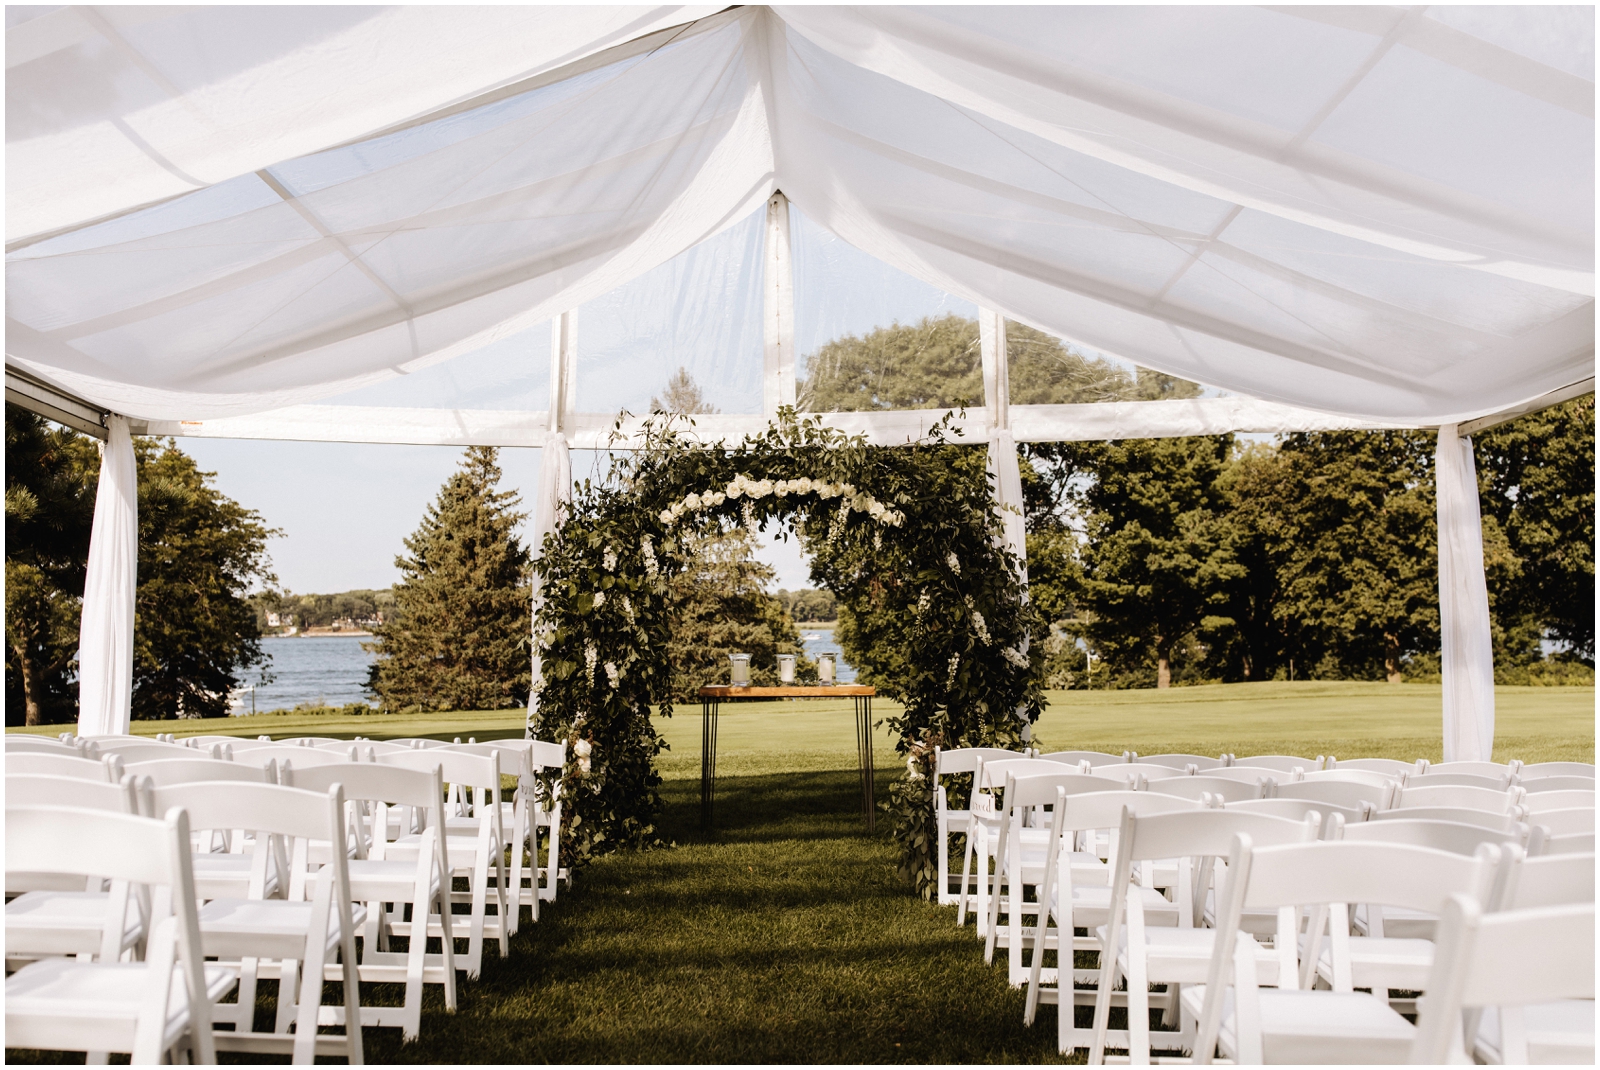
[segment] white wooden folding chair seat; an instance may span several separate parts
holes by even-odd
[[[1162,1036],[1149,1031],[1150,984],[1166,984],[1165,1003],[1174,1011],[1180,985],[1204,983],[1213,954],[1215,930],[1182,925],[1173,928],[1149,925],[1142,900],[1131,883],[1136,867],[1170,859],[1182,860],[1184,879],[1177,893],[1193,902],[1197,897],[1196,881],[1205,881],[1214,868],[1207,863],[1231,851],[1233,836],[1246,832],[1259,844],[1310,843],[1319,836],[1321,823],[1314,811],[1297,821],[1257,814],[1211,810],[1141,816],[1125,809],[1118,840],[1118,857],[1112,874],[1112,886],[1126,891],[1115,901],[1107,925],[1098,932],[1101,956],[1090,1056],[1091,1065],[1102,1063],[1107,1046],[1126,1047],[1134,1064],[1149,1064],[1152,1044],[1158,1038],[1182,1049],[1193,1044],[1181,1031]],[[1295,971],[1293,956],[1256,944],[1253,953],[1259,983],[1276,986],[1282,970]],[[1121,978],[1127,979],[1128,1028],[1113,1035],[1108,1027],[1113,992]],[[1030,1006],[1037,987],[1030,982]]]
[[[1146,925],[1176,927],[1192,921],[1192,902],[1180,894],[1174,902],[1148,884],[1130,884],[1124,889],[1105,881],[1087,886],[1079,883],[1069,855],[1074,838],[1107,829],[1114,857],[1118,849],[1117,836],[1126,813],[1145,815],[1203,810],[1201,802],[1142,791],[1104,792],[1070,796],[1059,788],[1052,814],[1050,848],[1044,864],[1037,898],[1042,905],[1032,936],[1032,959],[1025,967],[1020,958],[1020,944],[1028,935],[1013,921],[1012,984],[1030,987],[1025,1021],[1030,1021],[1040,1002],[1058,1004],[1058,1044],[1063,1052],[1089,1043],[1093,1031],[1075,1028],[1075,1006],[1095,1000],[1095,989],[1078,989],[1078,983],[1095,984],[1100,971],[1074,969],[1074,955],[1079,950],[1100,951],[1105,945],[1097,929],[1108,924],[1115,902],[1130,896],[1138,900]],[[1053,948],[1057,953],[1057,967],[1043,966],[1044,953]],[[1074,933],[1080,927],[1089,933],[1081,938]]]
[[[938,841],[937,856],[937,902],[941,905],[954,905],[961,896],[950,888],[949,842],[952,835],[965,833],[971,813],[971,797],[978,791],[977,772],[984,760],[1007,760],[1025,756],[1000,748],[972,748],[946,749],[935,747],[933,788]],[[948,789],[942,778],[959,774],[972,774],[973,778],[966,806],[956,808],[949,806]]]
[[[1245,757],[1234,757],[1230,763],[1230,767],[1256,767],[1273,769],[1281,773],[1291,773],[1297,769],[1307,773],[1324,768],[1324,758],[1308,758],[1286,755],[1257,755]]]
[[[1544,791],[1525,795],[1520,801],[1530,814],[1535,816],[1549,811],[1576,808],[1596,809],[1596,792],[1592,790],[1567,790]]]
[[[210,1019],[215,1003],[235,987],[235,971],[203,961],[192,883],[187,865],[189,837],[187,817],[180,809],[161,819],[66,807],[13,807],[6,808],[6,870],[73,872],[82,881],[104,878],[116,885],[141,885],[156,889],[157,919],[152,927],[144,963],[119,963],[111,952],[124,920],[115,903],[106,915],[107,947],[101,961],[54,958],[28,964],[5,980],[6,1043],[11,1048],[88,1052],[90,1062],[103,1061],[106,1053],[128,1053],[134,1063],[157,1063],[181,1045],[189,1049],[190,1062],[215,1063]],[[8,924],[7,949],[13,940]]]
[[[1428,996],[1420,1005],[1419,1030],[1410,1060],[1415,1063],[1469,1062],[1463,1044],[1464,1031],[1471,1033],[1476,1061],[1495,1064],[1595,1063],[1595,906],[1593,902],[1486,914],[1470,897],[1458,896],[1445,905],[1435,970],[1428,983]]]
[[[1212,1063],[1216,1048],[1235,1063],[1304,1063],[1399,1062],[1408,1057],[1416,1029],[1380,996],[1341,988],[1333,991],[1300,988],[1298,978],[1280,975],[1278,988],[1262,988],[1255,971],[1252,938],[1238,928],[1242,911],[1274,909],[1280,918],[1274,946],[1293,947],[1298,939],[1302,908],[1313,908],[1313,918],[1328,916],[1332,932],[1340,931],[1344,904],[1356,902],[1413,902],[1431,864],[1464,862],[1460,857],[1400,845],[1332,842],[1254,848],[1249,835],[1239,835],[1230,854],[1214,953],[1205,985],[1184,987],[1179,1000],[1188,1027],[1196,1030],[1194,1062]],[[1348,964],[1336,944],[1334,962]]]
[[[1519,779],[1525,786],[1534,780],[1552,776],[1563,776],[1572,775],[1586,777],[1592,780],[1596,778],[1596,767],[1592,764],[1575,762],[1555,761],[1522,766],[1518,771]]]
[[[437,768],[431,773],[399,766],[361,762],[291,771],[293,786],[320,791],[342,786],[347,805],[371,804],[370,834],[362,840],[356,857],[347,861],[352,898],[366,905],[366,928],[359,967],[361,983],[397,983],[405,985],[402,1007],[362,1006],[362,1025],[400,1028],[405,1041],[419,1037],[424,985],[442,985],[447,1011],[457,1007],[453,930],[447,935],[445,928],[452,925],[445,875],[451,872],[446,846],[437,835],[443,819],[443,781]],[[409,836],[410,814],[404,811],[419,811],[425,823],[414,860],[390,858],[391,836],[383,830],[403,826]],[[390,941],[407,905],[411,906],[410,945],[405,952],[391,950]],[[428,916],[428,929],[440,932],[441,952],[428,953],[426,937],[417,936],[415,918]],[[391,824],[389,810],[403,812],[407,820]]]
[[[483,943],[488,938],[496,939],[501,957],[508,955],[508,885],[499,799],[501,762],[498,753],[476,754],[449,747],[379,755],[377,762],[430,773],[438,770],[448,792],[457,786],[479,794],[478,813],[465,820],[446,815],[443,841],[454,876],[468,879],[467,891],[451,891],[452,902],[469,904],[466,956],[456,958],[457,968],[466,970],[468,978],[476,978],[481,971]],[[426,848],[421,832],[400,835],[385,849],[389,858],[414,862]],[[391,926],[397,934],[412,938],[412,923],[394,921]],[[443,936],[442,929],[435,933],[430,919],[426,936]]]
[[[197,913],[204,952],[240,968],[239,1003],[217,1007],[215,1020],[234,1024],[233,1032],[217,1031],[215,1040],[220,1050],[289,1053],[295,1063],[312,1063],[317,1055],[343,1055],[354,1065],[363,1059],[356,945],[356,933],[365,920],[365,909],[353,904],[344,852],[334,851],[319,869],[309,856],[313,842],[346,843],[343,793],[337,786],[324,793],[265,783],[230,781],[184,783],[148,789],[150,804],[159,809],[181,805],[204,826],[253,832],[249,894],[211,898]],[[276,1027],[271,1033],[254,1030],[256,981],[276,976],[280,989]],[[267,899],[266,876],[281,857],[280,848],[288,860],[284,899]],[[344,990],[343,1007],[323,1004],[324,980],[340,981]],[[319,1033],[319,1027],[349,1024],[341,1035]]]

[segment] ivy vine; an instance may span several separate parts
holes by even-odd
[[[561,527],[546,537],[537,564],[544,586],[534,625],[543,668],[533,729],[538,738],[567,741],[565,850],[576,865],[613,849],[654,845],[660,780],[653,761],[666,746],[652,727],[651,711],[670,717],[668,580],[686,567],[686,537],[746,526],[754,531],[773,518],[790,524],[812,559],[812,579],[832,592],[854,619],[862,674],[902,708],[886,719],[908,768],[889,791],[893,832],[901,848],[901,872],[924,897],[933,892],[932,794],[927,762],[934,746],[1014,745],[1042,707],[1038,653],[1026,640],[1041,625],[1018,584],[1018,563],[1003,544],[982,450],[956,443],[947,419],[910,447],[875,447],[786,408],[771,426],[730,449],[706,449],[696,440],[690,418],[661,416],[645,423],[643,448],[613,455],[606,478],[580,482]]]

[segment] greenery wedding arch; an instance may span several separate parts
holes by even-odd
[[[934,746],[1015,745],[1043,707],[1037,648],[1027,641],[1041,625],[1023,592],[1019,563],[1003,542],[983,449],[954,443],[946,421],[909,447],[874,447],[787,409],[764,431],[727,450],[702,447],[688,418],[661,416],[647,423],[642,449],[613,455],[606,479],[578,483],[562,524],[545,538],[537,563],[543,589],[533,629],[542,664],[533,727],[536,737],[570,743],[564,786],[566,852],[577,863],[618,847],[651,845],[660,804],[654,758],[666,747],[652,726],[651,712],[671,715],[668,581],[687,565],[686,544],[741,524],[753,532],[770,519],[789,522],[812,559],[813,579],[850,610],[873,655],[859,668],[902,708],[887,719],[908,769],[891,787],[888,807],[902,852],[902,873],[926,896],[935,882],[933,806],[928,761]]]

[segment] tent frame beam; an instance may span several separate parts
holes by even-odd
[[[1480,418],[1460,423],[1457,428],[1459,436],[1465,437],[1506,423],[1525,415],[1531,414],[1588,394],[1594,394],[1596,379],[1592,376],[1584,380],[1556,390],[1529,401]]]

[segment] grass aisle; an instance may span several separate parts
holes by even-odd
[[[1023,994],[1008,988],[1002,966],[984,967],[980,942],[953,926],[954,908],[935,908],[909,897],[894,871],[894,852],[886,834],[866,835],[856,811],[857,773],[849,769],[720,778],[717,831],[708,837],[698,831],[698,782],[687,778],[667,781],[664,833],[678,849],[614,856],[581,872],[577,888],[517,936],[509,961],[486,960],[482,979],[462,986],[461,1010],[452,1017],[431,997],[420,1043],[403,1047],[395,1030],[368,1032],[370,1062],[992,1062],[1056,1060],[1054,1011],[1045,1010],[1033,1030],[1022,1029]]]

